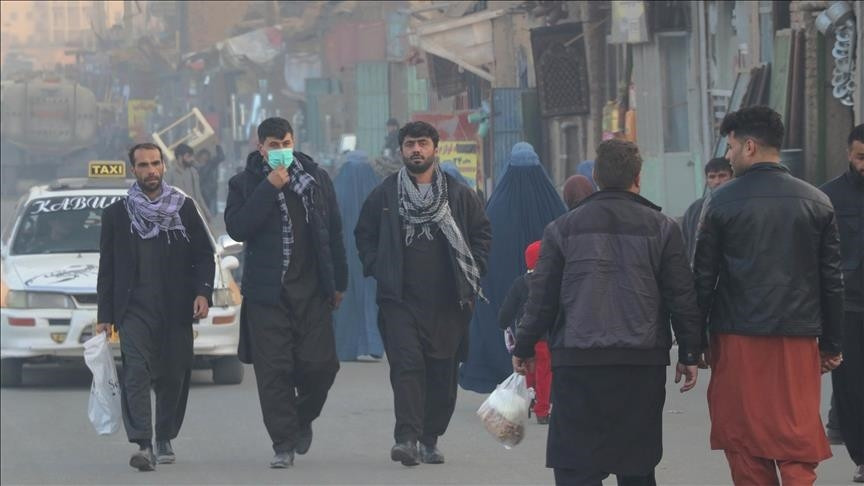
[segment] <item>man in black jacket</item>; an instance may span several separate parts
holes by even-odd
[[[707,194],[693,202],[686,211],[681,221],[681,225],[688,262],[692,262],[693,257],[695,253],[696,239],[696,234],[704,203],[716,189],[733,178],[733,170],[728,160],[722,157],[712,159],[707,163],[704,169],[706,180],[706,184]]]
[[[114,203],[103,211],[102,220],[98,282],[98,323],[95,332],[105,332],[112,323],[119,329],[122,355],[121,392],[124,425],[130,442],[139,444],[140,450],[129,459],[131,466],[143,471],[153,470],[156,464],[174,463],[175,457],[170,441],[177,437],[185,414],[193,355],[192,322],[208,315],[215,270],[213,250],[203,222],[192,199],[163,182],[165,167],[162,150],[151,142],[135,145],[129,152],[129,159],[137,182],[130,188],[128,197]],[[151,383],[156,395],[156,457],[152,452]]]
[[[654,469],[662,457],[662,412],[665,399],[666,366],[670,363],[669,351],[673,342],[670,321],[679,345],[676,383],[686,376],[681,392],[694,388],[702,335],[691,272],[685,256],[680,227],[657,207],[639,195],[642,160],[634,143],[612,139],[599,145],[594,168],[594,178],[601,190],[585,199],[573,210],[551,223],[544,232],[540,258],[530,283],[530,294],[522,324],[518,329],[513,361],[515,371],[524,375],[534,367],[535,343],[548,332],[553,371],[552,394],[554,404],[547,445],[547,467],[554,468],[557,485],[600,485],[609,474],[616,474],[620,484],[655,485]]]
[[[837,217],[839,230],[844,286],[845,321],[843,347],[844,362],[831,373],[840,431],[847,450],[857,467],[853,480],[857,482],[864,482],[864,124],[860,124],[853,129],[848,138],[848,153],[849,167],[846,172],[820,188],[831,198]]]
[[[404,168],[387,178],[369,196],[363,206],[355,232],[357,246],[366,276],[374,276],[378,285],[379,324],[390,367],[390,381],[393,389],[396,421],[391,459],[407,466],[417,465],[418,461],[434,464],[444,463],[444,458],[437,447],[437,440],[446,430],[455,407],[459,364],[467,354],[467,332],[476,297],[480,292],[479,279],[484,271],[491,238],[490,224],[477,197],[469,188],[441,170],[437,160],[438,132],[425,122],[411,122],[398,131]]]
[[[827,196],[811,185],[792,176],[779,160],[784,131],[780,115],[766,106],[748,107],[725,116],[720,133],[727,138],[727,154],[736,178],[716,190],[705,209],[698,233],[694,269],[700,308],[708,323],[711,337],[709,362],[712,368],[708,397],[712,425],[711,448],[725,451],[735,484],[778,484],[778,467],[784,483],[811,484],[816,480],[815,469],[819,462],[831,456],[819,412],[821,373],[839,366],[843,324],[841,262],[835,213]]]
[[[342,238],[341,217],[330,177],[308,155],[293,151],[293,129],[283,118],[268,118],[258,126],[259,150],[248,154],[246,170],[230,179],[225,216],[227,233],[236,240],[245,242],[245,266],[242,282],[243,303],[238,358],[254,366],[263,416],[275,453],[270,467],[286,468],[293,466],[294,454],[306,454],[312,442],[312,421],[319,416],[339,368],[332,325],[332,312],[340,303],[347,284],[347,262]]]

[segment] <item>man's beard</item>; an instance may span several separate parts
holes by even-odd
[[[160,176],[154,179],[143,179],[139,178],[137,182],[142,191],[147,192],[154,192],[161,187],[163,178]]]
[[[424,173],[437,161],[437,157],[433,155],[428,158],[424,159],[421,157],[417,158],[409,157],[403,157],[403,162],[407,170],[413,174],[420,174]]]

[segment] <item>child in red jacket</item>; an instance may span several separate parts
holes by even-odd
[[[516,329],[523,318],[525,305],[528,299],[528,281],[539,257],[540,249],[540,241],[535,241],[525,249],[525,259],[528,272],[515,280],[507,294],[499,312],[499,324],[505,331],[505,340],[511,353]],[[552,374],[550,354],[546,340],[539,340],[535,347],[535,370],[533,374],[526,375],[527,386],[534,388],[535,394],[534,412],[539,424],[548,424],[550,411],[550,394]]]

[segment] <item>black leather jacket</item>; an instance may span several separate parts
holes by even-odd
[[[845,296],[845,310],[853,312],[864,312],[864,177],[850,166],[849,170],[840,176],[822,186],[821,190],[829,196],[835,209],[840,236],[842,261],[841,266],[844,278]]]
[[[773,163],[759,163],[716,190],[706,208],[698,234],[694,266],[700,309],[708,320],[710,332],[747,335],[802,336],[818,336],[822,351],[833,353],[841,351],[843,315],[840,245],[834,211],[829,198],[815,187],[792,176],[786,167]]]

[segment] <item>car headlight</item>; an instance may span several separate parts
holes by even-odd
[[[74,309],[74,304],[67,294],[40,292],[31,292],[10,290],[6,297],[6,307],[10,308],[33,309]]]
[[[227,307],[237,305],[233,296],[230,289],[226,288],[217,288],[219,289],[214,289],[212,297],[213,307]]]

